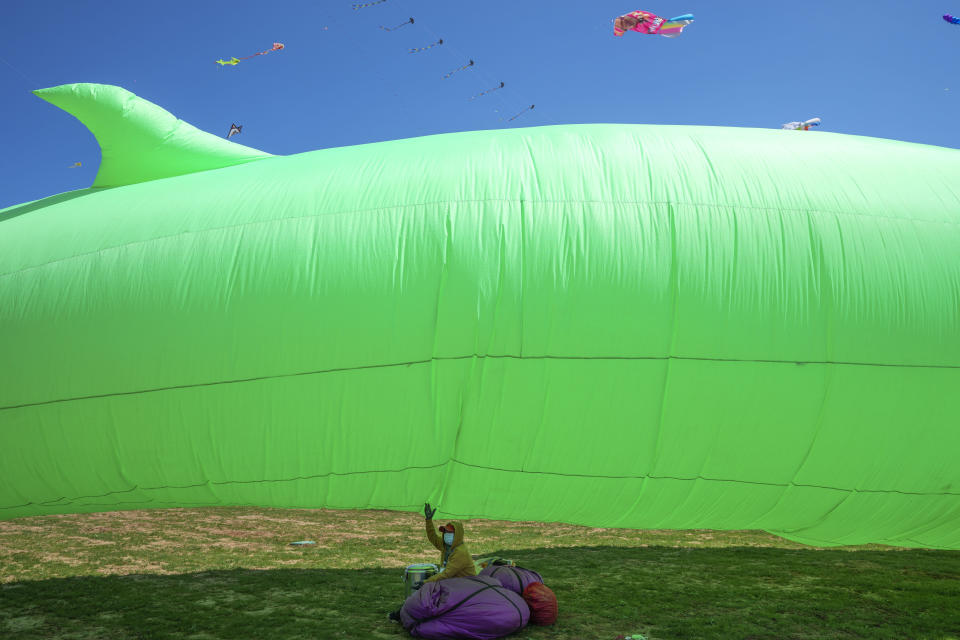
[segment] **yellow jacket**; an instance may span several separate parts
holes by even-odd
[[[476,575],[476,569],[472,557],[463,543],[464,535],[462,525],[459,521],[450,521],[454,528],[454,540],[449,550],[447,550],[432,520],[428,519],[426,523],[426,530],[429,541],[442,553],[441,562],[443,570],[425,581],[430,582],[450,578]]]

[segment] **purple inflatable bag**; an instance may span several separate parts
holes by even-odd
[[[495,578],[477,577],[452,578],[425,583],[419,590],[410,595],[404,603],[400,613],[402,624],[413,636],[431,639],[454,638],[464,638],[486,640],[502,637],[519,630],[528,624],[530,612],[528,606],[521,596],[505,588]]]
[[[503,566],[489,565],[481,571],[479,575],[486,576],[496,579],[506,588],[520,595],[522,595],[524,589],[531,584],[537,582],[544,582],[539,573],[534,571],[515,566]]]

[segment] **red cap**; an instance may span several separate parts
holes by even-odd
[[[455,529],[452,523],[447,523],[447,524],[439,527],[439,531],[445,532],[454,533]]]

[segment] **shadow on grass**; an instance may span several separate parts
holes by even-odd
[[[613,639],[617,634],[644,633],[651,638],[797,638],[941,639],[957,637],[960,626],[960,554],[954,552],[811,550],[764,548],[687,549],[660,547],[603,547],[507,549],[496,553],[540,572],[559,598],[561,617],[555,628],[528,628],[514,637],[562,639]],[[0,584],[0,637],[33,638],[166,638],[228,639],[255,638],[398,638],[407,634],[385,619],[385,613],[398,604],[402,588],[398,569],[278,569],[254,570],[241,568],[172,575],[87,576]]]

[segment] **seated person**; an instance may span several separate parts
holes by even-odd
[[[457,521],[451,521],[435,530],[433,522],[433,515],[437,511],[426,502],[424,510],[426,521],[426,531],[428,540],[441,552],[441,572],[429,578],[424,582],[433,582],[449,578],[472,576],[476,575],[476,570],[472,557],[463,542],[463,531],[462,524]],[[388,619],[400,622],[399,609],[389,613]]]

